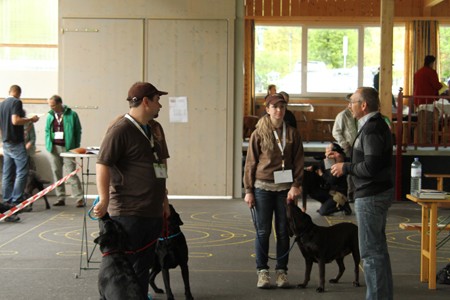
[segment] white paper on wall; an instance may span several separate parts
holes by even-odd
[[[172,123],[187,123],[188,121],[187,99],[187,97],[185,96],[181,96],[179,97],[169,97],[169,121]]]

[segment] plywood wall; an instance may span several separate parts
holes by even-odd
[[[60,42],[60,92],[78,112],[83,126],[83,146],[100,145],[105,130],[112,119],[129,110],[126,100],[129,87],[136,81],[148,81],[170,94],[161,98],[162,107],[158,120],[164,128],[170,152],[168,190],[172,196],[205,196],[232,197],[234,173],[240,175],[240,170],[233,171],[234,159],[241,161],[241,152],[235,159],[234,116],[234,30],[235,2],[227,0],[135,0],[129,1],[107,0],[82,0],[78,1],[60,0],[60,22],[62,28]],[[188,106],[188,119],[186,123],[172,122],[170,116],[169,97],[186,97]]]

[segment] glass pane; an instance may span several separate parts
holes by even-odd
[[[3,90],[2,97],[7,96],[8,88],[13,84],[18,84],[23,89],[22,98],[47,98],[58,91],[58,48],[18,48],[0,47],[0,68],[3,72],[0,72],[0,85]]]
[[[447,84],[450,79],[450,42],[449,44],[450,38],[450,26],[440,26],[439,32],[440,46],[439,44],[440,50],[439,56],[440,72],[440,79],[444,81]]]
[[[3,89],[3,95],[7,94],[8,89],[13,83],[21,86],[23,91],[22,98],[47,98],[51,95],[58,92],[58,22],[58,0],[1,0],[0,5],[0,70],[0,85]]]
[[[57,44],[58,34],[58,0],[53,0],[2,0],[0,3],[0,23],[1,27],[0,34],[0,43],[33,44]]]
[[[301,50],[302,28],[291,26],[256,26],[255,31],[255,94],[266,94],[268,85],[274,83],[277,87],[277,91],[284,91],[290,94],[301,94],[301,70],[299,62],[301,61]]]
[[[377,87],[374,81],[374,76],[379,72],[380,60],[381,31],[380,27],[366,27],[364,30],[364,65],[363,86],[372,86]],[[393,64],[392,71],[393,75],[392,82],[392,91],[393,95],[397,95],[400,87],[403,87],[404,67],[404,46],[405,30],[404,26],[395,26],[393,30]]]
[[[307,53],[308,61],[306,66],[307,70],[307,92],[314,92],[328,93],[332,92],[346,93],[356,90],[358,83],[358,70],[357,66],[358,60],[358,29],[338,29],[316,28],[312,28],[308,30],[308,51]]]

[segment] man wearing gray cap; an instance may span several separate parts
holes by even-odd
[[[166,185],[167,171],[166,161],[169,156],[166,143],[161,125],[153,120],[158,114],[162,106],[159,102],[161,95],[167,95],[167,92],[160,91],[149,82],[137,82],[130,87],[128,94],[129,112],[114,122],[107,131],[100,148],[96,168],[99,201],[94,208],[94,215],[101,218],[108,212],[112,219],[121,224],[128,236],[126,248],[134,254],[127,255],[136,273],[144,295],[147,296],[148,288],[149,273],[154,257],[156,240],[160,235],[162,229],[163,217],[170,214],[168,204]]]

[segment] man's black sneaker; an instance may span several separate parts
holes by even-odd
[[[16,222],[20,221],[20,217],[14,214],[15,215],[11,215],[11,216],[4,219],[5,222]]]

